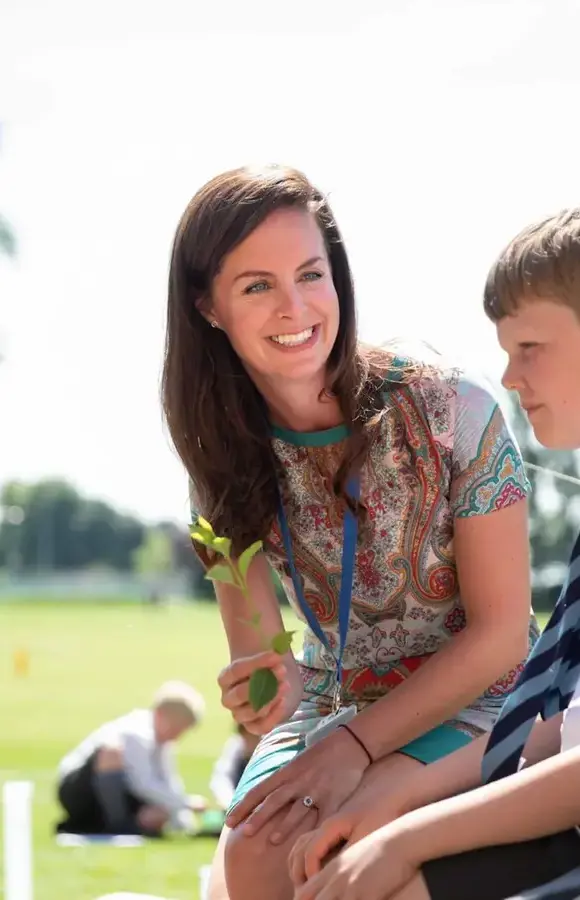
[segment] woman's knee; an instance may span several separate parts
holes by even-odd
[[[209,900],[230,900],[226,884],[225,875],[225,851],[230,833],[230,829],[226,826],[224,826],[213,858],[208,888],[208,896]]]
[[[272,822],[260,829],[256,834],[249,836],[243,832],[243,826],[232,829],[228,835],[225,846],[224,861],[227,882],[229,887],[231,879],[230,874],[236,873],[238,877],[244,872],[244,877],[260,874],[256,871],[256,865],[259,860],[261,866],[269,867],[270,857],[278,852],[279,848],[270,842],[270,837],[273,832]]]
[[[253,835],[248,837],[240,826],[230,831],[226,839],[224,858],[225,879],[231,900],[247,900],[247,898],[274,900],[292,895],[288,864],[289,853],[298,837],[316,826],[316,813],[309,813],[299,829],[295,830],[283,844],[273,844],[269,838],[278,829],[279,823],[287,814],[286,809]]]

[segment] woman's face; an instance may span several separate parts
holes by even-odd
[[[275,382],[288,379],[306,381],[323,377],[328,359],[337,337],[339,322],[339,303],[322,234],[313,215],[299,209],[284,209],[274,212],[226,257],[212,287],[211,307],[206,316],[224,331],[251,377]]]

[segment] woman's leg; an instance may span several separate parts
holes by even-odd
[[[278,820],[288,814],[286,809],[252,837],[245,836],[240,828],[232,830],[226,839],[225,858],[226,882],[230,900],[291,900],[294,893],[288,870],[288,856],[295,842],[300,835],[317,826],[317,813],[313,810],[302,825],[284,844],[274,845],[269,842],[270,835],[276,830]],[[395,753],[377,763],[377,779],[372,783],[378,792],[382,792],[385,796],[399,786],[402,778],[412,777],[423,764],[406,755]],[[219,896],[212,896],[210,900],[223,900]]]
[[[208,890],[208,900],[230,900],[227,889],[225,875],[225,850],[228,839],[231,830],[224,826],[213,858]]]

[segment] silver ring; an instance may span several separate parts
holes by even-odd
[[[303,805],[308,809],[315,808],[316,806],[314,799],[310,796],[305,796],[302,801]]]

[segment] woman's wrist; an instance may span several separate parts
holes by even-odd
[[[336,746],[337,750],[342,760],[349,760],[363,775],[370,767],[369,754],[353,736],[351,731],[344,726],[338,726],[329,738],[333,740]]]
[[[368,764],[366,768],[371,767],[374,761],[369,751],[364,742],[348,724],[344,723],[338,726],[345,730],[350,736],[353,741],[358,744],[358,745],[364,754]]]

